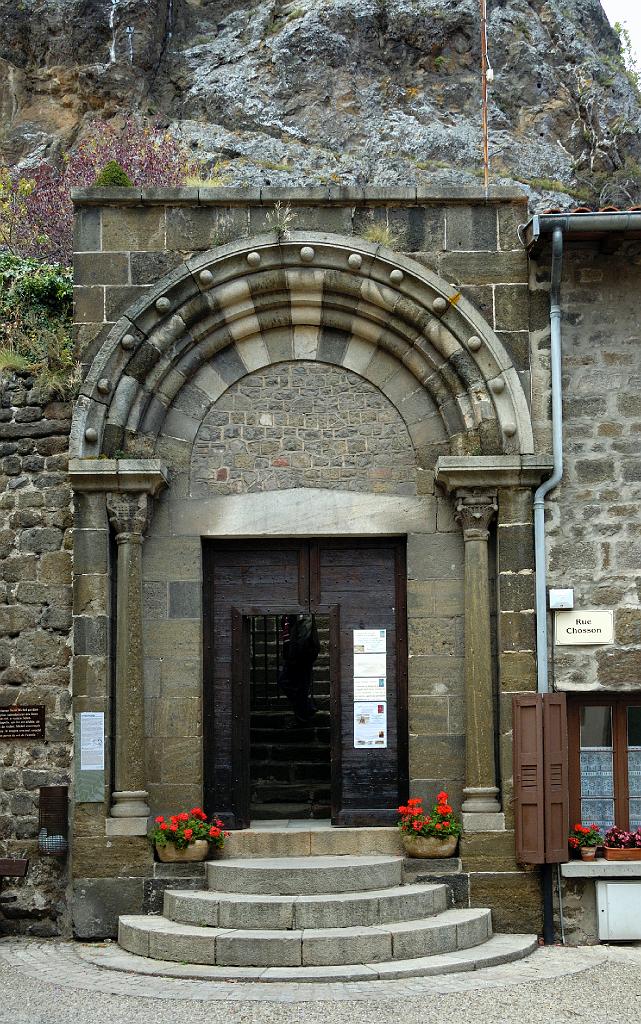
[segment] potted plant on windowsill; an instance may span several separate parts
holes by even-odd
[[[603,838],[596,824],[585,826],[581,823],[577,823],[573,828],[568,838],[568,844],[572,850],[579,850],[580,854],[582,860],[589,861],[594,860],[596,856],[597,848],[603,844]]]
[[[607,860],[616,861],[641,861],[641,826],[637,828],[635,832],[626,831],[614,826],[606,832],[605,838],[604,855]]]
[[[398,825],[405,850],[409,857],[424,858],[442,858],[454,855],[461,830],[461,824],[453,814],[452,808],[448,802],[448,794],[443,791],[437,795],[437,802],[433,805],[430,815],[424,812],[421,798],[412,798],[398,809],[401,816]]]
[[[231,833],[224,831],[223,822],[218,819],[209,820],[201,808],[195,807],[189,812],[180,812],[170,817],[168,821],[161,815],[155,818],[155,826],[149,834],[149,839],[154,845],[159,859],[163,862],[192,862],[205,860],[212,851],[221,850],[224,846],[225,840]]]

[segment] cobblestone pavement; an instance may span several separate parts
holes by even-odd
[[[618,1024],[638,1018],[641,1007],[641,946],[614,947],[546,948],[517,963],[471,973],[397,982],[345,983],[302,985],[222,983],[133,974],[103,966],[121,957],[117,946],[111,943],[91,944],[5,938],[0,941],[0,1023],[20,1024],[88,1024],[99,1019],[114,1024],[151,1024],[166,1020],[168,1014],[210,1024],[330,1024],[350,1018],[350,1024],[366,1024],[380,1016],[401,1013],[405,1024],[429,1024],[453,1018],[459,1024],[494,1024],[517,1021],[521,1024],[564,1024],[588,1017],[593,1024]]]

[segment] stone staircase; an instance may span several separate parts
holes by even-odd
[[[118,941],[125,950],[153,961],[207,966],[207,978],[271,981],[345,981],[391,979],[471,970],[524,957],[536,947],[536,935],[493,935],[489,909],[451,907],[446,884],[403,884],[403,857],[389,850],[399,842],[394,829],[292,829],[282,828],[233,834],[234,856],[206,863],[207,890],[196,891],[170,889],[165,893],[163,916],[121,916]],[[369,853],[352,853],[355,844]]]

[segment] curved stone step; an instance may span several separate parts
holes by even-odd
[[[279,895],[283,896],[331,894],[396,887],[401,883],[403,857],[375,855],[371,856],[310,856],[275,858],[237,858],[207,862],[208,889],[215,891]]]
[[[270,967],[331,966],[404,960],[447,953],[481,944],[491,936],[491,912],[485,909],[452,909],[427,919],[374,926],[323,929],[263,930],[209,928],[177,923],[162,917],[121,917],[119,923],[119,944],[130,952],[153,958],[191,963],[239,967]]]
[[[167,890],[164,895],[164,916],[174,922],[208,927],[279,930],[318,928],[336,928],[377,925],[425,918],[448,909],[448,894],[446,885],[426,883],[365,892],[303,896],[261,896],[231,893],[182,890]]]
[[[509,935],[496,935],[475,948],[440,955],[416,958],[408,960],[328,967],[238,968],[179,963],[115,951],[113,956],[100,957],[100,967],[117,971],[138,972],[145,975],[209,981],[258,981],[262,983],[290,982],[309,983],[348,982],[386,980],[432,976],[471,971],[504,964],[524,958],[536,951],[538,944],[536,935],[513,934]],[[82,952],[85,959],[92,960],[92,950]]]
[[[222,860],[262,857],[287,857],[318,856],[403,855],[403,848],[398,829],[394,827],[363,827],[353,828],[315,827],[305,828],[302,821],[299,828],[273,826],[269,829],[252,828],[233,832],[221,855]]]

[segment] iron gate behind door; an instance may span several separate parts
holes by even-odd
[[[396,808],[407,792],[407,719],[405,573],[405,543],[397,538],[341,541],[205,541],[203,555],[204,577],[204,736],[205,797],[207,809],[221,813],[232,827],[247,827],[250,816],[250,723],[252,688],[257,701],[281,700],[273,691],[274,664],[281,658],[277,643],[273,652],[258,649],[261,629],[273,629],[278,616],[310,613],[330,618],[331,702],[332,820],[335,825],[390,824],[396,817]],[[387,747],[383,749],[354,749],[353,633],[355,629],[384,628],[387,633]],[[252,683],[252,658],[263,658],[264,679],[258,671]]]

